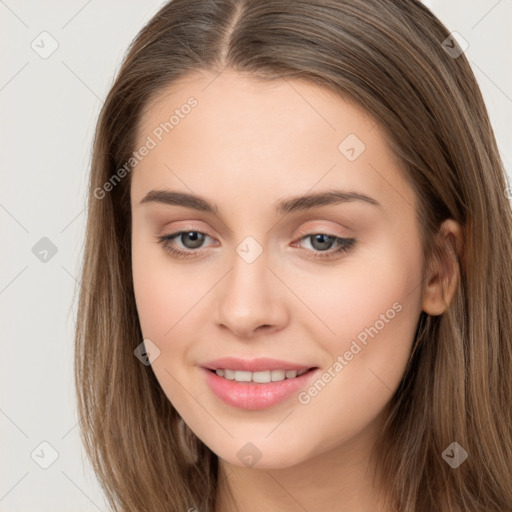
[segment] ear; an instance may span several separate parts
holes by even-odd
[[[432,260],[431,265],[427,270],[429,271],[426,284],[423,289],[422,308],[426,313],[433,316],[440,315],[449,307],[460,280],[460,269],[458,257],[461,256],[463,248],[463,236],[462,229],[459,223],[452,219],[447,219],[442,223],[436,236],[436,244],[439,249],[439,254],[434,254]]]

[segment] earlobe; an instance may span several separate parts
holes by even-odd
[[[452,219],[448,219],[442,223],[437,236],[436,243],[439,251],[434,255],[432,264],[430,268],[430,273],[427,277],[427,281],[423,291],[422,308],[427,314],[434,316],[440,315],[446,311],[450,304],[456,291],[460,281],[460,271],[459,258],[461,257],[463,248],[463,236],[462,229],[459,223]]]

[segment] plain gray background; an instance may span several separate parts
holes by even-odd
[[[73,340],[76,305],[73,295],[78,279],[86,216],[85,209],[91,146],[96,118],[126,49],[135,35],[165,1],[110,0],[36,1],[0,0],[0,31],[3,47],[0,74],[0,101],[2,134],[0,204],[0,219],[2,231],[2,264],[0,270],[1,341],[0,458],[0,512],[108,511],[98,483],[84,456],[77,427],[73,377]],[[426,3],[450,29],[462,35],[469,45],[466,52],[484,96],[508,174],[512,157],[511,131],[512,109],[511,35],[512,0],[489,1],[485,0],[458,1],[433,0]],[[43,237],[50,240],[55,253],[49,252],[44,263],[37,254]],[[59,47],[48,57],[53,44]]]

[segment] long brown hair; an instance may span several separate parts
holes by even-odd
[[[433,240],[443,219],[452,218],[464,228],[464,253],[459,256],[460,282],[450,307],[439,317],[421,313],[410,363],[394,398],[376,457],[387,478],[385,490],[390,506],[403,512],[434,511],[512,511],[512,282],[512,217],[504,170],[484,102],[465,55],[446,50],[457,47],[446,27],[417,0],[173,0],[160,9],[133,41],[100,113],[94,141],[89,189],[87,226],[76,329],[75,374],[81,434],[88,456],[113,509],[122,512],[214,510],[218,486],[218,457],[188,430],[180,433],[180,418],[160,387],[151,369],[134,357],[134,349],[143,341],[134,298],[131,268],[130,170],[118,171],[133,155],[136,132],[144,107],[166,87],[198,70],[218,74],[227,67],[261,80],[301,79],[330,89],[344,98],[350,98],[372,115],[379,123],[417,193],[425,262],[439,250]],[[446,463],[441,453],[455,441],[468,453],[468,457],[456,470]],[[195,452],[195,458],[185,449],[188,444]]]

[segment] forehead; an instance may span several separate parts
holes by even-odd
[[[143,110],[137,132],[137,140],[140,144],[144,137],[160,124],[169,120],[175,112],[172,131],[178,133],[178,126],[192,112],[195,124],[202,123],[205,129],[212,127],[209,121],[215,121],[215,132],[221,135],[239,125],[248,129],[260,127],[260,122],[264,121],[269,133],[275,128],[279,128],[283,135],[299,130],[328,130],[335,132],[350,125],[355,130],[363,132],[374,127],[376,123],[370,115],[347,97],[343,98],[329,89],[304,80],[277,79],[267,80],[227,69],[216,75],[203,71],[195,72],[154,93],[146,103]],[[197,104],[190,113],[187,104],[193,98]],[[342,120],[336,115],[343,111]]]
[[[203,72],[190,75],[156,94],[147,104],[139,123],[136,148],[141,147],[150,137],[155,145],[132,172],[132,191],[138,199],[151,188],[166,186],[189,187],[208,196],[208,187],[229,191],[232,197],[236,186],[239,195],[263,190],[281,196],[303,193],[313,188],[343,188],[358,189],[370,195],[379,196],[379,202],[398,207],[404,201],[412,206],[414,202],[413,193],[403,178],[403,170],[387,144],[385,135],[374,119],[359,106],[327,89],[302,80],[284,80],[264,81],[226,69],[218,76]]]

